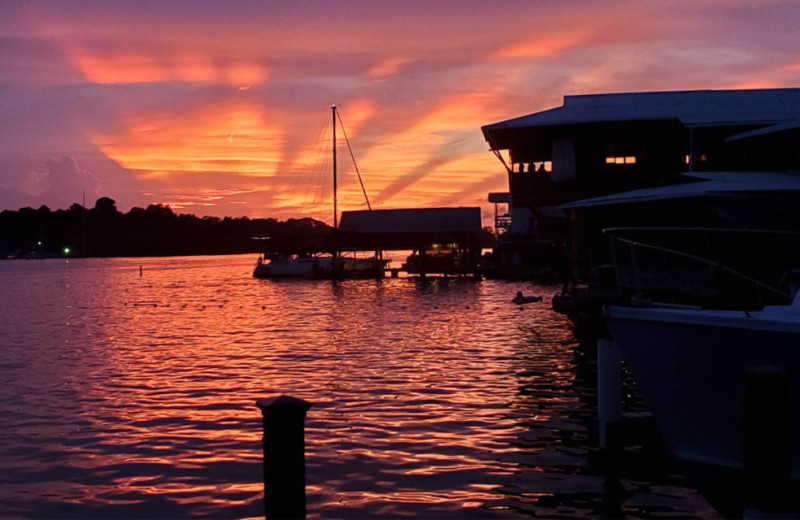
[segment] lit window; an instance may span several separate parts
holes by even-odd
[[[702,154],[695,155],[695,161],[702,162],[703,162],[707,161],[707,157],[705,153],[700,153]],[[685,164],[690,164],[690,157],[689,155],[685,155]]]
[[[615,156],[613,157],[606,157],[606,164],[636,164],[636,156]]]
[[[542,162],[535,162],[530,163],[528,172],[544,173],[548,173],[552,172],[552,161],[544,161]]]

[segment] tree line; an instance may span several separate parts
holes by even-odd
[[[119,256],[157,256],[249,253],[262,251],[266,239],[273,241],[305,239],[324,241],[332,231],[327,224],[310,218],[292,219],[281,221],[271,218],[266,219],[201,217],[190,214],[175,214],[169,206],[153,204],[146,208],[134,207],[127,213],[118,212],[114,199],[101,196],[89,210],[80,204],[73,204],[69,209],[52,211],[46,205],[36,209],[28,207],[15,211],[5,210],[0,213],[0,254],[2,258],[17,257],[90,256],[106,257]]]

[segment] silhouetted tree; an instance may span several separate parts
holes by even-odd
[[[277,237],[287,241],[315,237],[323,239],[331,234],[331,228],[324,223],[310,218],[292,219],[282,222],[272,218],[262,219],[198,216],[187,214],[175,214],[169,206],[158,204],[150,205],[146,208],[134,207],[126,215],[118,211],[114,200],[108,197],[99,197],[91,210],[75,203],[66,210],[52,211],[44,205],[37,210],[30,208],[0,212],[0,255],[5,256],[62,255],[65,247],[69,247],[73,255],[102,256],[149,256],[262,252],[264,241],[254,240],[254,237]]]

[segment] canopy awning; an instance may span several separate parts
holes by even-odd
[[[757,192],[776,192],[795,191],[800,192],[800,172],[694,172],[682,174],[687,177],[699,180],[665,186],[634,190],[610,195],[575,201],[561,206],[564,209],[573,209],[646,202],[650,201],[720,195],[730,195],[738,193]]]

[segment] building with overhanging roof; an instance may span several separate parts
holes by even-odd
[[[350,211],[343,212],[337,234],[337,242],[340,249],[363,250],[408,250],[423,249],[434,244],[458,244],[464,247],[479,247],[482,228],[480,207],[450,207],[444,208],[391,209]]]
[[[606,94],[565,96],[563,106],[483,126],[482,131],[492,150],[508,172],[511,225],[505,240],[498,245],[499,256],[536,257],[535,250],[546,243],[570,245],[559,249],[562,262],[587,260],[576,239],[588,222],[575,221],[575,210],[570,214],[566,205],[581,200],[667,184],[684,172],[752,172],[800,171],[800,88],[751,90],[711,90]]]
[[[429,274],[456,275],[479,275],[483,233],[480,207],[450,207],[438,208],[369,210],[343,212],[341,221],[335,236],[337,251],[360,251],[373,250],[380,256],[384,250],[409,250],[413,253],[407,258],[401,269],[410,274],[424,276]]]

